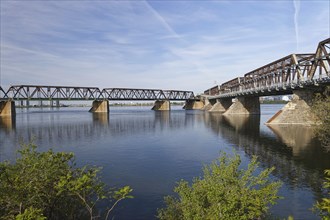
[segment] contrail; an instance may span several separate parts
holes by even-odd
[[[295,30],[296,42],[296,49],[298,52],[299,48],[299,35],[298,18],[300,10],[300,0],[293,0],[294,10],[295,8],[294,19]]]
[[[176,38],[180,39],[180,37],[177,33],[165,20],[150,4],[146,1],[143,1],[147,7],[157,19],[158,19],[168,32]]]

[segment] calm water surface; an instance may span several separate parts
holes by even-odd
[[[14,122],[4,118],[0,118],[0,161],[13,160],[16,156],[15,152],[19,148],[21,140],[27,142],[33,138],[41,151],[52,148],[56,151],[70,151],[75,153],[78,165],[92,164],[103,167],[102,175],[105,182],[111,186],[119,186],[130,185],[134,190],[134,199],[122,201],[114,213],[114,219],[155,219],[156,209],[163,206],[163,196],[171,194],[175,183],[181,179],[191,180],[193,177],[201,175],[202,164],[208,164],[219,156],[219,152],[226,152],[232,155],[234,150],[241,155],[243,163],[241,167],[246,167],[253,155],[257,155],[263,169],[273,166],[277,168],[273,174],[272,179],[280,179],[284,183],[279,194],[285,198],[279,201],[271,210],[276,217],[285,217],[292,215],[297,219],[319,219],[310,210],[316,200],[322,197],[323,170],[330,167],[330,154],[325,151],[314,137],[311,127],[297,126],[278,126],[268,127],[263,124],[283,105],[261,105],[262,116],[237,116],[225,117],[220,114],[200,111],[188,111],[182,110],[178,107],[173,107],[171,112],[155,112],[148,109],[151,107],[111,107],[109,117],[104,114],[95,114],[89,113],[87,108],[35,109],[17,109],[17,114]]]

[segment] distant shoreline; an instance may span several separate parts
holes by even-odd
[[[84,107],[92,107],[92,105],[82,104],[80,104],[64,105],[63,104],[59,106],[41,105],[43,106],[38,105],[24,106],[16,105],[16,108],[65,108]],[[125,106],[130,107],[153,106],[153,103],[110,103],[109,106],[112,107],[123,107]],[[289,101],[277,100],[275,101],[260,101],[260,104],[287,104],[288,102]],[[184,106],[184,103],[176,102],[171,102],[171,105],[176,106]]]

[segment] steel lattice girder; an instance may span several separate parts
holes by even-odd
[[[311,61],[310,59],[311,65],[311,67],[308,73],[308,77],[310,80],[314,78],[318,68],[319,72],[318,77],[320,78],[324,74],[328,76],[330,76],[330,38],[327,39],[319,43],[318,47],[316,51],[315,56]]]
[[[278,94],[290,94],[290,90],[307,86],[313,86],[321,84],[329,84],[330,78],[330,38],[319,43],[318,47],[315,54],[292,54],[245,74],[244,77],[238,77],[222,84],[217,88],[213,87],[203,93],[207,95],[211,93],[213,96],[222,97],[234,97],[242,95],[260,95],[260,93],[275,95]],[[214,91],[215,88],[218,91]]]
[[[0,99],[7,99],[8,98],[6,94],[6,93],[0,85]]]
[[[102,95],[99,88],[93,87],[80,87],[58,86],[50,86],[28,85],[15,85],[17,86],[12,86],[8,89],[7,94],[8,97],[17,100],[23,100],[21,99],[28,100],[92,100],[99,99]]]
[[[184,91],[170,90],[148,89],[143,89],[123,88],[106,88],[102,90],[102,94],[103,94],[105,99],[112,100],[182,100],[193,99],[194,95],[192,91]]]
[[[108,88],[101,90],[95,87],[81,87],[59,86],[51,86],[29,85],[16,85],[10,87],[6,94],[3,90],[4,95],[3,95],[6,99],[11,98],[15,100],[105,100],[103,99],[112,100],[181,100],[194,99],[194,95],[192,91],[163,90],[155,89],[143,89],[121,88]]]

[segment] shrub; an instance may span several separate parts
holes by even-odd
[[[108,200],[111,205],[108,210],[109,213],[119,201],[126,198],[131,198],[130,193],[133,190],[127,186],[117,190],[107,188],[106,184],[101,181],[98,175],[100,168],[87,166],[80,168],[75,167],[74,153],[70,153],[60,152],[56,153],[51,150],[44,152],[37,152],[34,144],[30,143],[17,152],[21,157],[13,164],[6,162],[0,163],[0,219],[76,219],[93,219],[97,217],[95,214],[96,208],[96,203],[101,200]]]
[[[330,170],[325,170],[326,178],[325,177],[324,187],[327,192],[328,198],[322,198],[322,200],[315,205],[314,210],[315,211],[317,211],[320,217],[325,220],[330,220]]]
[[[178,195],[178,197],[170,196],[165,197],[166,207],[158,210],[158,219],[203,219],[254,219],[259,218],[266,214],[270,204],[274,204],[278,198],[277,193],[281,183],[279,182],[272,182],[268,179],[270,174],[275,168],[266,169],[255,176],[258,165],[257,158],[253,157],[246,171],[239,168],[241,161],[240,156],[236,154],[233,158],[228,158],[224,153],[219,159],[208,166],[205,166],[203,171],[204,175],[203,178],[195,178],[190,186],[187,181],[181,180],[174,190]]]
[[[318,117],[321,123],[314,126],[317,135],[321,141],[324,147],[325,146],[329,151],[330,149],[330,113],[329,115],[330,109],[330,87],[327,87],[325,91],[321,94],[319,94],[314,98],[314,102],[312,106],[312,110],[314,114]]]

